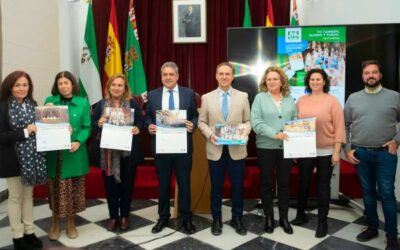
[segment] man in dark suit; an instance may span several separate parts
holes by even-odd
[[[179,78],[178,67],[174,62],[165,62],[161,68],[161,78],[163,86],[148,93],[148,101],[146,109],[146,118],[145,123],[148,130],[152,137],[152,152],[155,159],[155,163],[159,184],[159,200],[158,207],[159,219],[156,225],[152,229],[152,233],[157,233],[162,231],[164,227],[169,226],[170,208],[170,191],[171,175],[172,169],[175,169],[175,173],[179,190],[179,209],[180,215],[183,219],[183,228],[189,234],[195,233],[196,229],[191,220],[191,206],[190,183],[192,160],[192,153],[193,149],[192,142],[192,134],[197,124],[198,116],[195,99],[195,94],[193,90],[184,87],[178,86],[177,82]],[[161,110],[176,110],[186,110],[187,116],[185,123],[187,131],[187,153],[173,154],[163,154],[157,153],[155,139],[157,130],[156,121],[156,111]]]

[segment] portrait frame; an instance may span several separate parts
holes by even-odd
[[[206,34],[206,0],[172,0],[172,7],[173,43],[207,43]]]

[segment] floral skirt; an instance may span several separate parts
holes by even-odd
[[[55,178],[48,178],[49,201],[50,209],[54,212],[52,213],[60,217],[64,217],[78,213],[84,211],[86,207],[85,200],[85,180],[84,176],[61,179],[61,169],[62,161],[61,156],[59,153],[58,161]]]

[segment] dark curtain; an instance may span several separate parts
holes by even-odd
[[[215,65],[227,59],[227,27],[241,27],[244,11],[244,0],[206,0],[207,38],[207,43],[201,44],[173,44],[172,31],[172,0],[134,0],[142,55],[144,60],[144,66],[149,90],[161,86],[160,73],[160,66],[167,61],[173,61],[177,63],[180,75],[179,84],[190,87],[201,95],[216,88],[215,73]],[[99,57],[99,67],[103,72],[110,5],[110,0],[93,0],[93,7]],[[128,15],[129,0],[115,0],[118,21],[119,35],[121,49],[123,52],[125,47],[126,27]],[[273,5],[275,25],[289,25],[290,0],[273,0]],[[249,0],[253,26],[265,26],[265,20],[267,11],[266,0]]]

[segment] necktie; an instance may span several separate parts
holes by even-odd
[[[169,98],[169,110],[175,110],[174,100],[173,91],[174,90],[169,90],[170,95]]]
[[[228,113],[228,92],[226,92],[223,94],[222,109],[222,113],[224,117],[225,121],[227,119]]]

